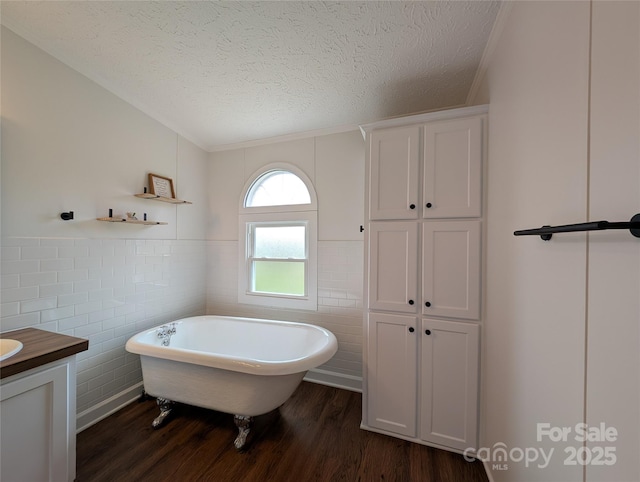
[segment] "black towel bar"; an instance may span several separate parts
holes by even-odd
[[[620,230],[622,229],[629,230],[634,237],[640,238],[640,213],[634,215],[629,222],[619,222],[599,221],[566,225],[554,226],[544,226],[540,228],[514,231],[514,236],[531,235],[540,235],[541,239],[547,241],[551,239],[553,234],[557,233],[576,232],[590,231],[609,230]]]

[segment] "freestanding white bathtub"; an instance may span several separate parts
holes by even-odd
[[[234,442],[238,450],[244,446],[252,417],[270,412],[285,402],[295,390],[308,370],[326,362],[337,352],[337,340],[331,332],[318,326],[301,323],[220,316],[197,316],[149,329],[134,336],[127,341],[126,350],[140,355],[143,375],[144,389],[148,394],[158,398],[161,414],[153,423],[154,428],[159,426],[170,412],[172,402],[179,402],[233,414],[240,433]]]

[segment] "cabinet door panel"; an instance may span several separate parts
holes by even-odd
[[[368,296],[370,309],[382,310],[409,313],[416,313],[418,304],[417,295],[417,270],[418,228],[416,222],[379,222],[370,224],[369,275],[369,291]]]
[[[430,123],[424,127],[424,148],[423,217],[428,218],[475,217],[481,216],[481,176],[482,154],[482,122],[480,118],[472,118]]]
[[[480,257],[481,221],[435,221],[423,223],[423,296],[422,311],[424,315],[471,319],[479,319],[480,305]]]
[[[375,131],[371,134],[370,149],[370,219],[374,220],[395,219],[418,219],[418,194],[419,146],[420,128],[416,126],[408,127]]]
[[[75,430],[72,435],[68,430],[69,418],[68,404],[69,364],[63,364],[3,384],[0,397],[1,445],[2,464],[0,472],[2,480],[73,480],[75,476]],[[25,463],[25,454],[28,454],[28,463]]]
[[[423,440],[462,450],[469,447],[476,448],[477,442],[479,326],[475,324],[423,319],[421,337],[422,346],[421,351],[422,360],[421,365],[422,382],[421,393],[421,431],[420,436]]]
[[[377,428],[412,437],[417,435],[416,413],[417,379],[417,344],[418,340],[417,321],[415,317],[374,313],[370,313],[368,324],[368,354],[367,369],[368,391],[367,395],[368,405],[368,425]]]

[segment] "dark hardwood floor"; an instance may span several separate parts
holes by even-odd
[[[77,482],[122,481],[192,481],[249,482],[362,481],[471,482],[488,480],[480,462],[469,463],[460,455],[361,430],[361,394],[303,382],[291,398],[278,410],[256,418],[245,450],[239,453],[232,444],[237,432],[231,415],[179,404],[166,425],[156,430],[152,429],[151,422],[159,414],[155,401],[151,399],[130,405],[79,434],[77,438]]]

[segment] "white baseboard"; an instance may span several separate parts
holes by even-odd
[[[143,389],[143,383],[140,382],[134,385],[88,409],[78,414],[76,418],[76,434],[86,429],[131,403],[139,398]]]
[[[362,379],[363,378],[319,369],[310,369],[304,378],[305,381],[347,390],[358,392],[362,392]]]

